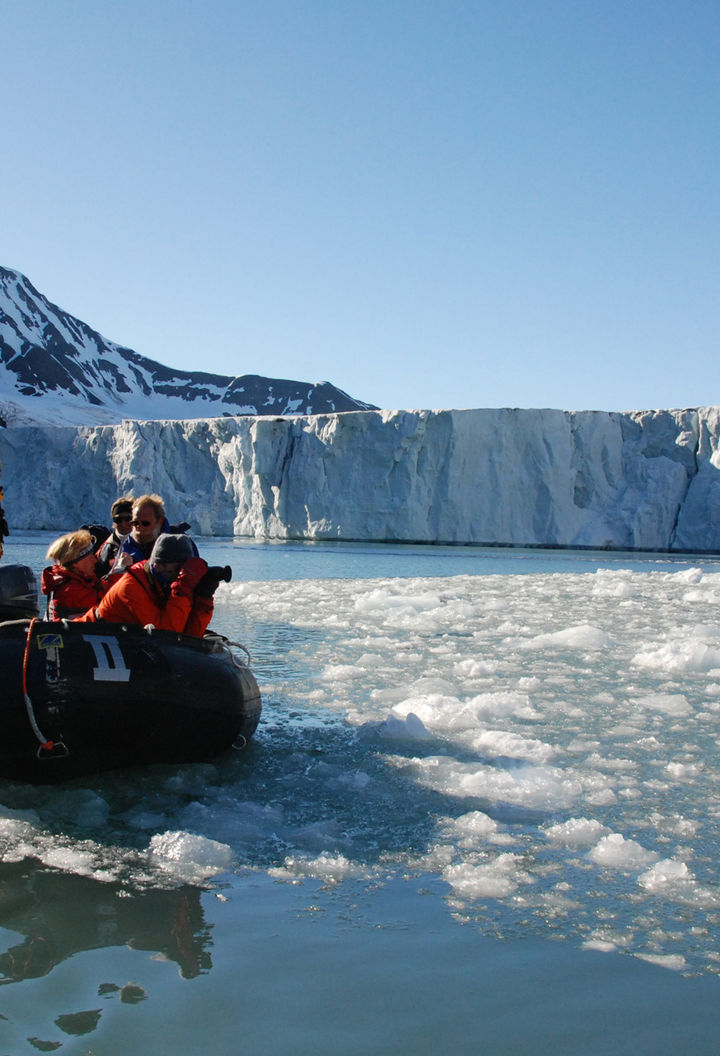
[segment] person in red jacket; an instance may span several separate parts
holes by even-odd
[[[214,608],[212,595],[217,583],[206,576],[209,567],[202,558],[195,556],[193,546],[189,538],[181,534],[162,534],[157,538],[149,559],[137,562],[115,581],[99,603],[78,618],[78,622],[102,621],[145,625],[202,637],[210,622]]]
[[[48,618],[52,620],[69,619],[82,614],[91,606],[96,605],[107,591],[109,584],[99,579],[96,574],[97,559],[92,538],[87,530],[79,530],[60,537],[52,543],[47,552],[46,559],[54,562],[52,566],[45,568],[41,574],[41,590],[48,598]]]

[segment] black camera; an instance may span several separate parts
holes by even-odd
[[[226,566],[209,566],[206,572],[199,581],[195,589],[195,595],[202,597],[212,597],[221,581],[229,582],[232,578],[232,568],[227,564]]]
[[[209,566],[206,575],[218,581],[230,582],[232,578],[232,571],[231,566],[228,565],[224,566]]]

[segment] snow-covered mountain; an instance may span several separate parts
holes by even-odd
[[[280,539],[329,539],[720,552],[720,407],[688,410],[613,413],[534,410],[372,411],[303,417],[233,417],[194,421],[125,421],[118,425],[89,428],[14,427],[0,430],[0,455],[7,517],[12,528],[69,530],[83,523],[104,522],[117,495],[160,492],[171,519],[186,519],[197,534]],[[11,560],[12,534],[6,545],[6,560]]]
[[[233,377],[169,368],[108,340],[81,321],[50,302],[20,273],[0,266],[0,416],[5,424],[89,425],[118,423],[127,418],[173,420],[241,415],[312,414],[371,409],[373,405],[360,402],[328,382],[310,383],[248,375]]]

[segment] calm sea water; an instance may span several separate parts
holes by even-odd
[[[118,773],[57,788],[0,785],[0,1053],[278,1054],[615,1053],[717,1052],[720,959],[718,728],[720,704],[720,561],[695,557],[331,544],[266,544],[206,539],[200,549],[211,563],[233,565],[233,581],[218,590],[214,627],[248,647],[265,702],[261,726],[249,747],[212,765]],[[4,561],[23,561],[39,572],[50,535],[11,535]]]

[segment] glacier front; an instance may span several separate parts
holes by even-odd
[[[720,407],[681,410],[616,412],[501,409],[418,411],[363,411],[301,417],[228,417],[181,421],[125,421],[117,425],[90,427],[10,427],[0,430],[0,447],[6,510],[11,528],[69,530],[82,523],[107,522],[110,504],[119,494],[160,492],[171,519],[187,519],[196,534],[281,539],[315,539],[720,552]]]

